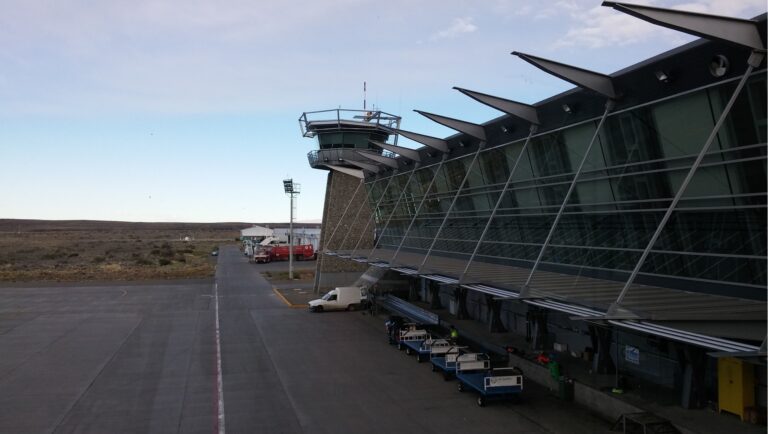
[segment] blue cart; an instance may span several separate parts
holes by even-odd
[[[406,350],[407,354],[410,354],[409,349],[416,353],[416,359],[419,364],[426,359],[430,359],[434,351],[435,352],[444,352],[451,347],[451,343],[445,339],[435,339],[428,335],[427,334],[427,339],[420,342],[417,348],[416,343],[410,344],[406,344]]]
[[[402,349],[405,348],[406,354],[410,355],[412,351],[417,353],[419,349],[424,341],[430,339],[429,333],[423,329],[418,329],[416,324],[406,324],[404,328],[400,330],[397,341],[398,349]]]
[[[434,348],[430,355],[430,360],[432,367],[432,371],[435,372],[439,371],[442,372],[444,380],[449,380],[455,375],[456,369],[456,361],[464,347],[452,346],[446,347],[438,347]]]
[[[523,374],[518,368],[491,368],[489,358],[484,354],[472,353],[459,356],[456,363],[456,376],[458,380],[458,390],[461,392],[468,389],[472,389],[479,393],[477,401],[478,406],[483,407],[490,399],[509,399],[519,396],[523,389]]]
[[[415,340],[409,340],[401,341],[401,344],[405,351],[407,355],[411,355],[412,353],[416,353],[418,358],[420,349],[425,342],[430,339],[428,334],[425,339]]]

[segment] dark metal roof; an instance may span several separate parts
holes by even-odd
[[[463,282],[457,280],[466,266],[467,258],[457,258],[434,254],[429,257],[425,265],[427,272],[421,273],[409,264],[420,264],[424,259],[423,253],[401,250],[394,259],[395,250],[377,248],[367,258],[355,255],[362,262],[377,263],[380,268],[386,262],[392,270],[409,275],[416,275],[445,284],[459,284],[470,289],[486,293],[493,289],[498,297],[520,299],[532,304],[585,318],[622,321],[664,323],[667,328],[674,330],[696,329],[697,324],[740,322],[740,328],[727,330],[726,336],[739,339],[754,340],[756,336],[764,335],[767,317],[765,302],[683,291],[674,289],[634,284],[623,303],[634,312],[640,314],[640,318],[624,318],[607,316],[610,306],[622,288],[622,282],[618,282],[546,271],[537,271],[530,285],[530,290],[523,293],[521,287],[530,272],[527,268],[477,261],[473,262]],[[350,257],[351,251],[337,251],[339,257]]]

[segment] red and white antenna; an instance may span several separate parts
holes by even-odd
[[[363,109],[366,110],[366,83],[364,80],[363,87],[364,98],[363,103]]]

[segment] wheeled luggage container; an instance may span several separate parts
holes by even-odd
[[[409,354],[413,351],[417,351],[421,344],[430,337],[429,333],[423,329],[418,329],[416,324],[406,324],[404,328],[399,331],[397,342],[398,349],[406,348],[406,353]]]
[[[519,396],[523,389],[523,374],[518,368],[491,368],[489,358],[484,354],[472,353],[459,356],[456,363],[456,377],[458,381],[458,390],[461,392],[468,389],[472,389],[479,393],[477,401],[478,406],[483,407],[491,399],[509,399]]]
[[[455,375],[456,369],[456,361],[464,347],[450,346],[448,348],[442,347],[435,348],[430,357],[433,372],[441,371],[446,381],[451,379]]]

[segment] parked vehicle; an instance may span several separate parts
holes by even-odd
[[[330,291],[321,298],[309,302],[309,309],[313,312],[320,312],[328,310],[355,310],[364,307],[368,301],[366,289],[363,287],[352,286],[348,287],[338,287]]]
[[[290,247],[287,242],[273,237],[268,237],[258,245],[254,247],[254,252],[252,258],[253,262],[260,263],[272,262],[274,260],[288,260],[290,253]],[[317,258],[312,244],[293,245],[293,254],[295,260],[309,260]]]

